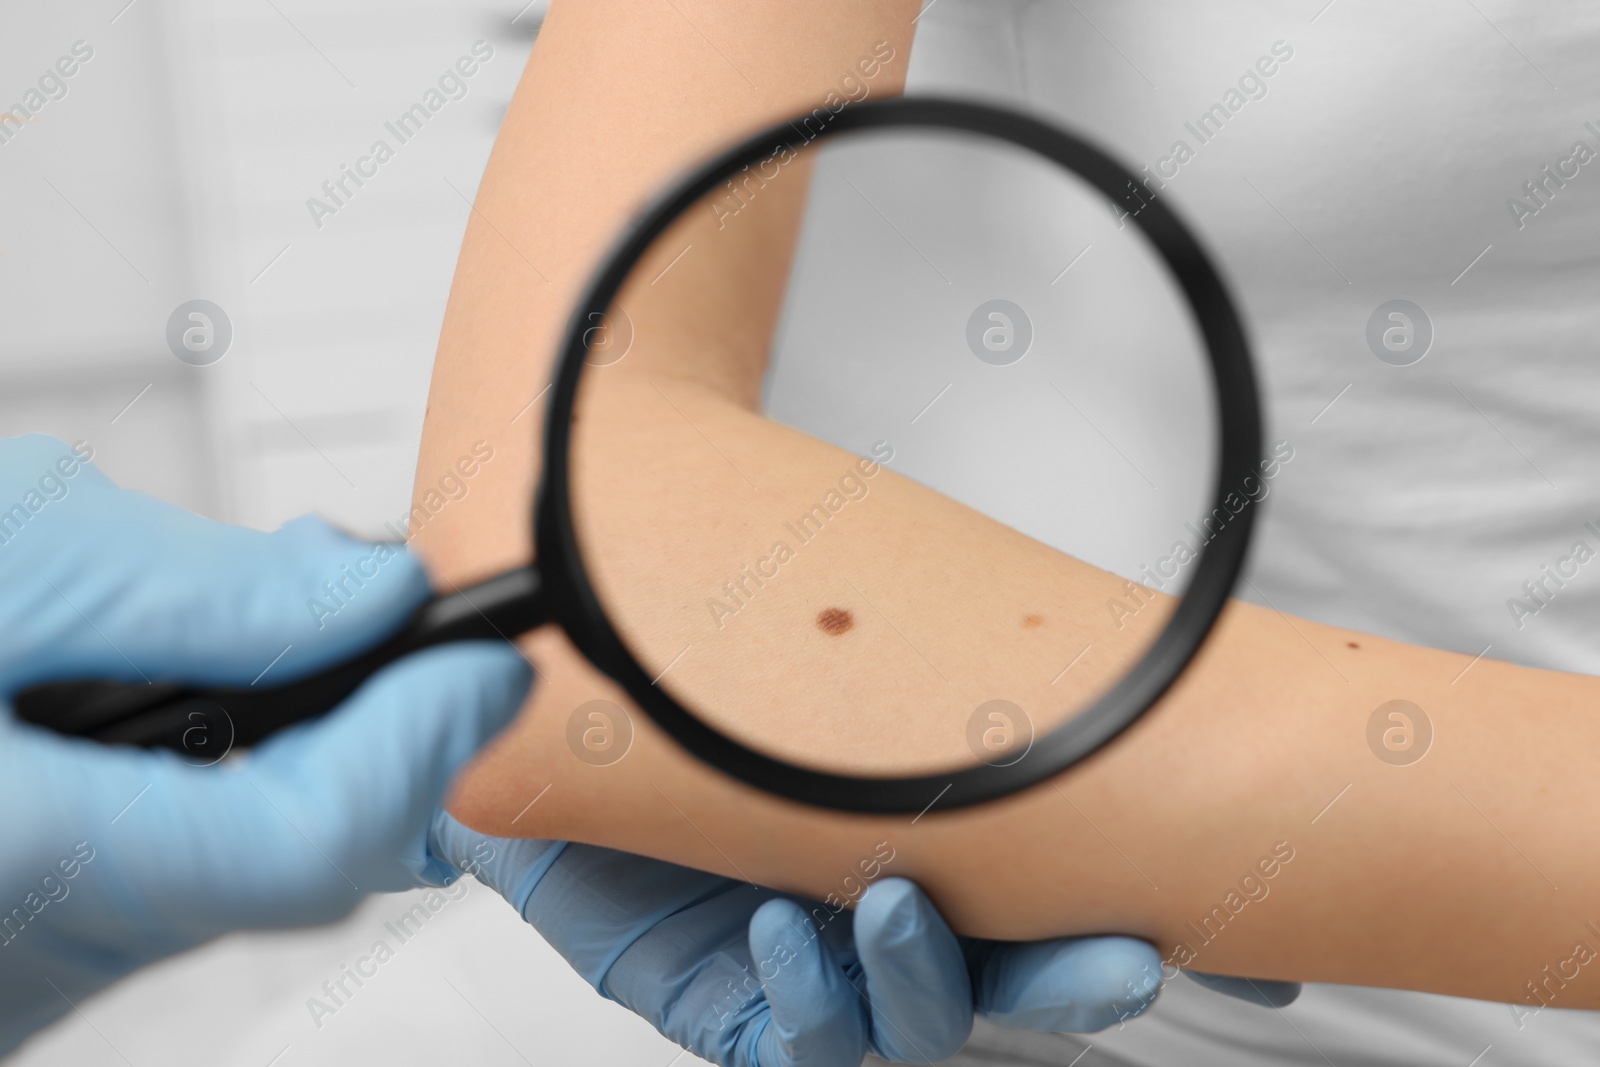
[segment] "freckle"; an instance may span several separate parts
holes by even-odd
[[[1025,615],[1022,621],[1023,627],[1030,629],[1040,627],[1044,622],[1044,618],[1036,614]]]
[[[839,636],[853,627],[853,617],[849,611],[838,608],[826,608],[816,616],[816,626],[825,633],[831,636]]]
[[[1354,649],[1359,649],[1360,645],[1355,642],[1347,642],[1347,647]]]

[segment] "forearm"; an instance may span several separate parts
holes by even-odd
[[[1593,713],[1600,682],[1403,645],[1235,603],[1193,669],[1147,719],[1087,765],[1023,796],[970,811],[888,819],[847,817],[791,805],[741,787],[691,761],[633,712],[634,746],[622,763],[596,769],[574,758],[563,737],[568,713],[593,693],[569,692],[485,764],[457,814],[498,832],[576,838],[682,862],[820,897],[851,895],[843,880],[886,841],[896,854],[889,869],[923,883],[957,930],[1009,939],[1120,930],[1153,939],[1174,963],[1222,973],[1398,986],[1517,1000],[1523,983],[1572,956],[1575,939],[1600,944],[1583,923],[1600,915],[1595,836],[1583,819],[1550,815],[1600,811],[1600,791],[1580,758],[1600,737]],[[964,713],[996,691],[1035,711],[1062,697],[1053,679],[1078,648],[1111,640],[1098,582],[1121,582],[1024,539],[1012,540],[966,509],[883,470],[809,552],[819,565],[791,570],[740,614],[740,640],[727,651],[763,668],[725,664],[716,675],[732,706],[749,708],[759,738],[787,726],[786,744],[827,739],[810,758],[837,756],[864,717],[901,724],[895,742],[910,766],[948,763],[962,755]],[[651,523],[617,521],[610,579],[614,595],[682,599],[722,558],[712,521],[746,492],[698,441],[645,450],[629,434],[660,443],[667,406],[648,388],[615,390],[592,430],[631,462],[608,465],[617,519],[649,514]],[[926,601],[901,624],[954,685],[929,678],[911,658],[883,657],[867,611],[844,638],[818,637],[812,621],[859,545],[914,544],[917,552],[900,554]],[[785,492],[803,500],[850,458],[689,386],[661,384],[704,432],[734,450],[783,513]],[[1382,762],[1368,746],[1368,718],[1393,698],[1424,707],[1436,736],[1427,758],[1406,767]],[[757,698],[806,655],[808,635],[853,683],[846,707],[798,687],[777,705]],[[1557,1003],[1585,1005],[1585,971]],[[524,813],[525,803],[547,783],[551,791]],[[682,585],[652,590],[668,574]]]
[[[1394,644],[1236,604],[1196,666],[1158,710],[1106,752],[1059,782],[975,811],[910,820],[849,818],[790,805],[715,776],[677,750],[555,634],[541,633],[527,645],[541,673],[529,711],[461,786],[452,810],[487,832],[585,839],[823,896],[847,894],[845,879],[886,840],[896,851],[889,870],[922,880],[958,929],[1007,937],[1118,930],[1154,938],[1175,961],[1214,971],[1406,986],[1516,1000],[1522,982],[1571,957],[1574,939],[1600,944],[1584,925],[1596,888],[1593,835],[1582,816],[1567,824],[1550,813],[1597,810],[1579,753],[1592,751],[1594,683],[1479,661],[1453,686],[1468,659]],[[641,195],[713,146],[780,114],[811,107],[882,38],[903,58],[915,5],[742,8],[724,15],[688,4],[556,6],[516,97],[469,224],[436,369],[419,475],[425,483],[484,438],[497,450],[468,497],[431,519],[416,539],[442,582],[464,581],[527,559],[529,497],[540,457],[535,442],[554,346],[571,302],[599,252]],[[1438,736],[1433,753],[1413,767],[1386,766],[1366,748],[1366,720],[1381,702],[1408,698],[1428,710]],[[634,746],[622,763],[598,769],[576,760],[565,744],[566,719],[579,704],[599,696],[632,712]],[[994,661],[1038,688],[1082,645],[1048,643],[1080,620],[1058,617]],[[1255,882],[1269,893],[1205,932],[1195,929],[1281,841],[1295,856]],[[726,18],[786,21],[773,34],[716,34]],[[1577,1007],[1593,1001],[1588,968],[1557,1002]],[[1042,582],[1039,561],[1013,558],[1018,588]],[[885,64],[871,91],[893,92],[904,60]],[[960,631],[936,612],[921,622],[931,633]],[[734,66],[765,89],[753,92]]]

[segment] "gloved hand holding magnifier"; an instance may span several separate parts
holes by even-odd
[[[966,103],[904,98],[820,111],[761,132],[691,174],[636,220],[575,309],[549,399],[543,473],[533,524],[539,562],[429,602],[396,638],[328,672],[276,688],[200,689],[173,683],[54,682],[19,695],[22,718],[101,741],[183,748],[197,717],[238,745],[335,706],[377,668],[411,651],[447,641],[513,636],[553,622],[680,744],[710,765],[760,788],[809,804],[854,811],[916,813],[989,801],[1053,776],[1104,746],[1161,697],[1199,649],[1239,573],[1261,489],[1259,405],[1244,332],[1221,280],[1153,174],[1133,174],[1078,138],[1013,111]],[[1020,588],[994,555],[1054,561],[1038,584]],[[981,652],[998,640],[1016,643],[1029,670],[998,670]],[[960,547],[961,568],[927,565],[923,546]],[[653,517],[668,511],[693,537],[654,536]],[[956,604],[962,627],[929,625]]]

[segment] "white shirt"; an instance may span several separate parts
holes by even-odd
[[[1032,106],[1085,133],[1135,165],[1158,163],[1188,128],[1280,41],[1294,52],[1168,182],[1167,190],[1224,264],[1249,322],[1262,375],[1269,439],[1289,439],[1297,454],[1273,487],[1251,556],[1250,579],[1282,611],[1421,644],[1543,667],[1600,674],[1600,564],[1590,563],[1538,601],[1525,590],[1583,541],[1599,551],[1600,457],[1600,161],[1579,163],[1576,141],[1600,154],[1600,8],[1572,0],[1535,6],[1476,0],[1163,3],[1092,0],[938,0],[919,21],[910,91],[953,90]],[[1415,993],[1314,984],[1283,1013],[1238,1003],[1175,980],[1146,1016],[1120,1029],[1081,1039],[1020,1034],[982,1025],[958,1063],[1067,1063],[1092,1044],[1081,1064],[1567,1064],[1586,1061],[1600,1045],[1600,1015],[1550,1008],[1519,1024],[1508,1005]],[[1392,298],[1420,304],[1436,332],[1428,354],[1410,367],[1380,362],[1365,340],[1368,316]],[[1523,183],[1544,181],[1538,200]]]

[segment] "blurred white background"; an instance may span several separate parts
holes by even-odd
[[[35,118],[0,145],[0,186],[7,206],[0,229],[0,433],[45,432],[94,444],[97,462],[114,478],[219,519],[267,528],[311,510],[374,537],[406,513],[435,343],[470,201],[545,7],[469,2],[342,3],[112,0],[13,7],[0,34],[0,111],[81,40],[93,52]],[[653,1067],[697,1062],[629,1012],[600,998],[492,892],[473,881],[336,1014],[315,1025],[305,1001],[369,947],[413,900],[375,897],[337,928],[233,937],[150,970],[87,1002],[17,1054],[16,1064],[188,1064],[290,1067],[347,1063],[624,1064]],[[319,229],[305,203],[380,138],[397,143],[385,129],[480,40],[494,53],[453,99]],[[234,343],[221,362],[198,368],[176,360],[165,344],[166,319],[179,304],[197,297],[218,303],[233,321]]]
[[[1600,585],[1587,578],[1523,628],[1507,617],[1506,600],[1600,513],[1596,430],[1600,185],[1589,169],[1522,230],[1505,202],[1600,119],[1600,10],[1579,0],[1531,6],[1510,0],[1232,0],[1206,4],[1085,0],[936,0],[920,23],[911,83],[1001,98],[1063,118],[1136,163],[1154,161],[1276,40],[1292,44],[1295,58],[1172,183],[1172,199],[1193,218],[1233,280],[1258,347],[1271,438],[1291,441],[1297,456],[1272,491],[1245,592],[1291,613],[1465,652],[1566,669],[1600,671]],[[80,40],[94,51],[36,119],[0,142],[0,430],[87,439],[112,477],[215,517],[267,528],[311,510],[372,536],[406,510],[435,342],[462,229],[500,117],[534,34],[541,5],[406,0],[316,5],[303,0],[98,0],[8,8],[0,38],[0,109],[17,99]],[[600,999],[491,893],[473,884],[320,1030],[305,1005],[408,901],[377,898],[331,930],[232,938],[149,971],[84,1005],[18,1055],[22,1064],[569,1063],[658,1067],[693,1062],[626,1012]],[[1097,1038],[1081,1067],[1105,1063],[1570,1063],[1592,1058],[1594,1015],[1551,1011],[1520,1031],[1503,1005],[1319,986],[1281,1015],[1207,998],[1179,982],[1141,1023]],[[480,39],[494,58],[320,229],[305,206]],[[1437,330],[1432,352],[1412,367],[1378,361],[1363,336],[1373,309],[1396,297],[1420,302]],[[212,367],[176,361],[163,337],[170,312],[195,297],[221,304],[234,323],[233,349]],[[1020,1042],[988,1032],[995,1062],[1075,1063],[1081,1044]]]
[[[487,3],[344,4],[324,9],[302,4],[111,1],[102,4],[38,5],[9,15],[0,51],[9,102],[80,40],[94,53],[66,83],[67,91],[0,146],[0,176],[10,204],[0,260],[7,320],[0,365],[6,381],[0,414],[7,433],[36,428],[91,440],[110,475],[220,519],[267,527],[310,509],[369,534],[406,510],[432,355],[464,220],[496,130],[539,23],[538,2],[518,18]],[[494,49],[459,99],[449,103],[334,215],[314,220],[305,203],[381,138],[398,143],[386,128],[479,40]],[[214,367],[192,368],[173,359],[164,342],[165,319],[180,303],[198,297],[221,305],[234,323],[234,346]]]

